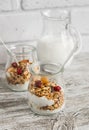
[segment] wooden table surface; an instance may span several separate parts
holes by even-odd
[[[36,114],[35,114],[31,111],[30,110],[28,105],[27,104],[27,92],[14,92],[7,88],[4,77],[5,77],[4,72],[4,66],[2,65],[0,65],[0,130],[89,130],[89,53],[81,53],[75,57],[72,63],[69,68],[68,67],[64,73],[64,79],[65,85],[64,89],[65,95],[65,107],[61,112],[51,116],[40,116]]]

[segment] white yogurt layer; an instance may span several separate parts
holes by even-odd
[[[27,81],[23,84],[15,84],[17,85],[8,84],[8,86],[11,90],[18,91],[27,91],[28,90],[29,82],[30,81]]]
[[[65,104],[63,104],[61,108],[58,108],[54,110],[42,110],[36,106],[37,105],[31,104],[28,100],[28,104],[33,112],[41,115],[49,115],[54,114],[59,112],[63,109]]]
[[[10,77],[10,73],[6,72],[6,76],[9,77]]]
[[[27,81],[23,84],[18,84],[14,85],[12,84],[8,84],[8,86],[11,90],[20,91],[24,91],[28,90],[29,82],[30,81]],[[10,77],[10,75],[7,71],[6,73],[6,76],[9,77]]]
[[[46,97],[42,96],[44,97],[39,97],[29,92],[28,93],[28,104],[33,112],[34,112],[41,115],[48,115],[53,114],[59,112],[62,108],[63,110],[64,105],[60,108],[54,109],[56,110],[41,110],[40,107],[44,106],[48,106],[46,105],[50,106],[54,104],[54,101],[52,100],[48,100]]]
[[[33,104],[38,107],[46,106],[50,106],[54,104],[54,101],[52,100],[48,100],[45,96],[41,97],[39,97],[35,95],[30,92],[28,94],[28,99],[30,99],[30,103]]]

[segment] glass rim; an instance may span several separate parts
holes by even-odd
[[[22,56],[23,54],[24,53],[24,55],[27,55],[31,52],[37,50],[35,49],[37,48],[32,45],[14,45],[10,46],[11,51],[17,56]],[[19,52],[13,52],[18,48],[20,48],[23,47],[28,50],[26,52],[21,52],[17,51]]]
[[[55,63],[47,61],[40,62],[42,61],[37,61],[33,63],[30,67],[30,72],[34,75],[47,76],[52,76],[62,72],[63,69],[61,64],[57,63],[53,62]],[[39,72],[37,72],[33,71],[37,68],[34,68],[37,67],[38,68],[39,66]],[[54,69],[52,67],[56,67],[56,69],[52,70]],[[51,67],[51,69],[49,70],[48,71],[49,67]],[[44,67],[44,68],[43,69],[43,67]]]

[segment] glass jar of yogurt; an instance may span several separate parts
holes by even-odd
[[[28,88],[29,80],[31,76],[31,74],[29,70],[29,66],[34,62],[37,60],[36,57],[36,50],[34,46],[30,45],[24,46],[26,45],[15,45],[17,46],[13,46],[10,48],[14,55],[16,56],[17,62],[15,60],[12,56],[8,55],[6,66],[6,67],[5,71],[7,84],[10,89],[16,91],[26,91]]]
[[[64,106],[64,97],[63,84],[62,73],[62,69],[60,72],[60,67],[61,67],[60,65],[55,63],[41,62],[35,62],[37,63],[33,63],[30,67],[30,71],[32,75],[30,81],[30,83],[28,89],[28,104],[33,112],[34,112],[41,115],[48,115],[56,113],[60,111]]]

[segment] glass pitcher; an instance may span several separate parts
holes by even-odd
[[[36,62],[37,59],[36,54],[36,48],[34,46],[30,45],[16,45],[14,46],[13,46],[10,48],[13,53],[14,54],[15,54],[17,61],[16,63],[16,61],[12,56],[8,55],[6,66],[5,71],[6,79],[8,87],[12,90],[17,91],[26,91],[28,88],[29,80],[31,76],[31,74],[29,70],[29,66],[33,63]]]
[[[42,34],[39,40],[38,39],[37,50],[38,59],[41,61],[45,61],[58,63],[65,66],[65,65],[69,65],[68,64],[75,54],[77,54],[80,49],[81,46],[80,35],[69,23],[69,19],[68,15],[69,15],[67,11],[56,9],[57,10],[53,10],[49,9],[51,10],[45,10],[41,12],[41,13],[43,20],[43,27]]]

